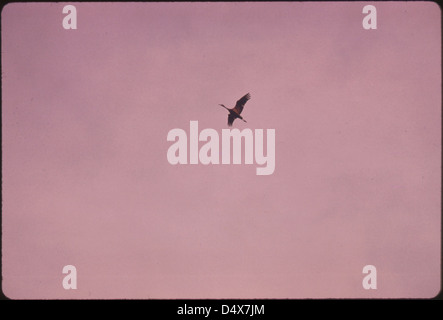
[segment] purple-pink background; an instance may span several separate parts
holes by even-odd
[[[10,298],[214,298],[433,297],[440,290],[441,174],[441,46],[439,6],[431,2],[377,3],[378,30],[363,30],[363,3],[77,3],[78,30],[63,30],[63,3],[41,4],[9,4],[2,10],[2,118],[3,178],[2,237],[3,291]],[[255,165],[170,165],[166,158],[168,130],[175,128],[189,129],[189,120],[198,120],[200,128],[226,129],[227,113],[218,104],[232,105],[248,91],[252,97],[242,113],[249,123],[235,121],[234,127],[276,129],[276,168],[273,176],[255,176]],[[78,268],[78,290],[62,289],[62,267],[71,264]],[[362,268],[369,263],[377,267],[378,290],[364,290]]]

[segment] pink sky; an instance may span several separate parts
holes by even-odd
[[[432,2],[376,2],[378,30],[364,30],[362,8],[368,2],[318,3],[77,3],[78,30],[62,29],[64,3],[10,3],[2,10],[2,119],[3,175],[2,240],[3,292],[10,298],[316,298],[433,297],[440,291],[441,187],[441,62],[440,9]],[[219,132],[227,126],[227,112],[217,104],[231,106],[248,91],[252,97],[242,113],[248,122],[234,121],[234,128],[276,129],[276,168],[271,176],[256,176],[255,165],[170,165],[166,157],[168,131],[176,127],[189,131],[189,120],[199,120],[199,129],[212,128]],[[377,266],[377,290],[362,289],[362,268],[369,264]],[[62,268],[70,264],[77,267],[78,290],[64,290]]]

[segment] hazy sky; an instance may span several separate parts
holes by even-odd
[[[322,3],[259,3],[74,3],[77,10],[77,30],[65,30],[62,25],[64,3],[11,3],[2,10],[2,136],[3,158],[2,257],[4,294],[12,298],[220,298],[433,297],[440,290],[441,174],[441,45],[440,8],[432,2],[373,2],[377,9],[377,30],[365,30],[362,26],[364,2]],[[220,132],[227,127],[227,112],[217,104],[233,107],[236,100],[250,91],[251,97],[242,114],[248,122],[234,121],[234,128],[276,129],[276,166],[273,175],[256,176],[256,165],[172,165],[166,160],[168,131],[179,127],[189,132],[189,121],[198,120],[200,129],[212,128]],[[78,290],[64,290],[62,269],[66,264],[77,267]],[[377,268],[377,290],[362,289],[363,267],[370,264]]]

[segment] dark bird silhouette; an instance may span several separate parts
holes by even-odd
[[[242,111],[246,103],[250,98],[250,94],[248,93],[245,95],[237,101],[235,107],[231,109],[227,108],[225,105],[221,104],[220,105],[229,111],[228,120],[228,126],[232,126],[234,120],[238,118],[246,122],[240,114]]]

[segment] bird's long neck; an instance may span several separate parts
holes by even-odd
[[[222,104],[219,105],[225,108],[225,109],[229,110],[227,107]]]

